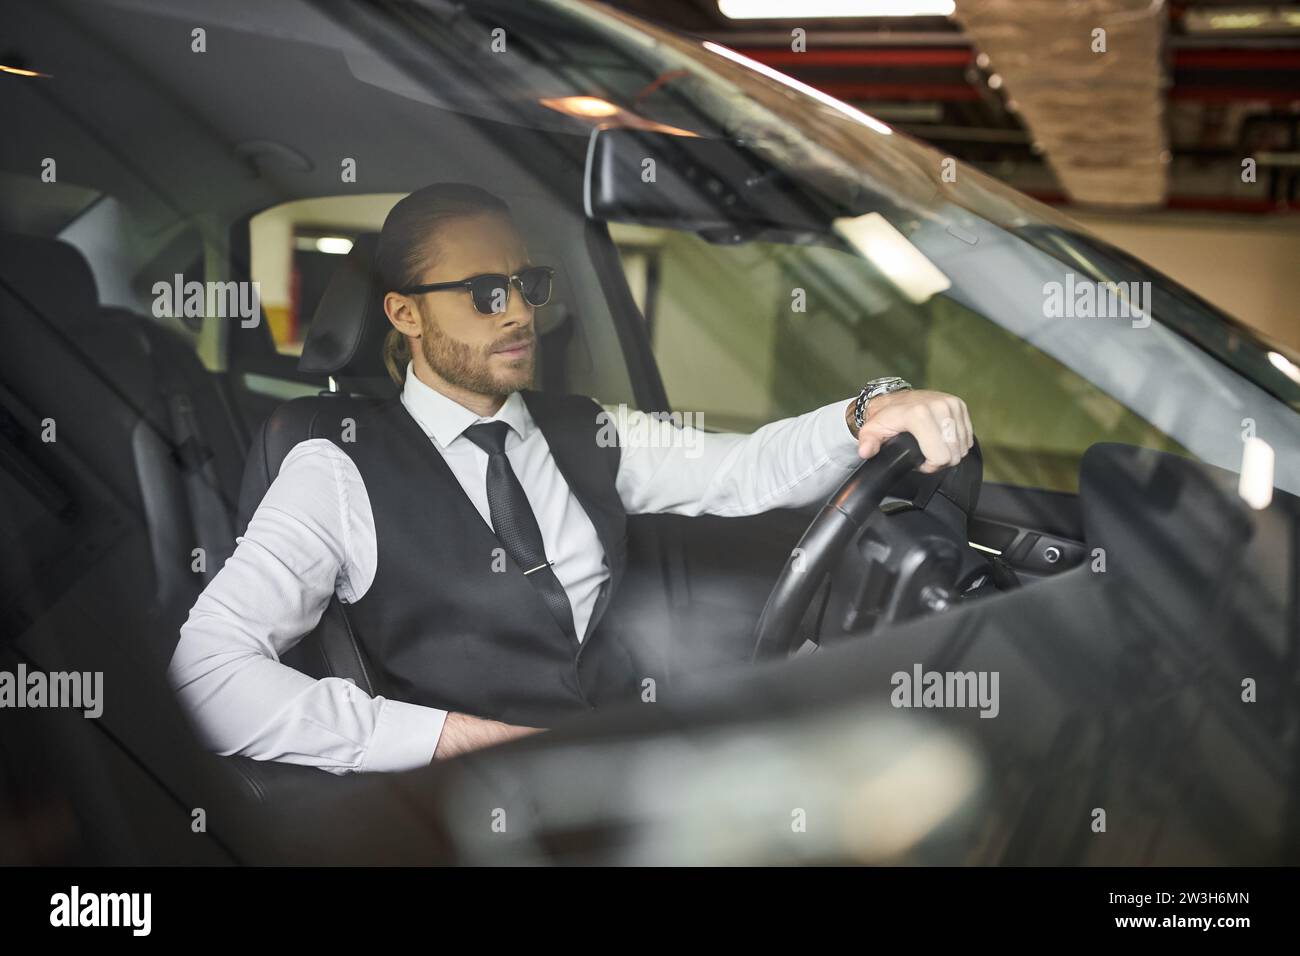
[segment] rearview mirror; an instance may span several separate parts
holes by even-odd
[[[797,183],[740,142],[630,128],[595,129],[588,148],[584,186],[584,210],[591,219],[694,231],[717,238],[738,240],[765,231],[823,232],[829,227],[829,212]]]

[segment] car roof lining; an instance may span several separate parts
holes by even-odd
[[[144,235],[199,214],[225,223],[289,199],[356,192],[406,192],[440,178],[526,184],[559,171],[554,165],[536,163],[536,150],[553,141],[553,133],[524,138],[535,150],[521,154],[484,141],[479,121],[356,80],[339,51],[291,36],[273,37],[233,31],[218,38],[229,53],[196,54],[176,38],[172,19],[120,10],[113,18],[95,17],[90,7],[84,22],[61,20],[54,31],[34,23],[18,30],[14,42],[26,61],[52,73],[48,78],[10,84],[7,106],[10,122],[28,133],[0,149],[0,169],[26,176],[38,175],[46,155],[59,159],[58,180],[116,197],[138,217]],[[145,170],[129,157],[136,142],[154,143],[154,159]],[[346,157],[357,160],[357,184],[342,183],[339,163]],[[230,57],[259,68],[228,71],[220,66]],[[313,99],[302,100],[303,76],[311,77]],[[425,150],[418,137],[423,130],[438,131]],[[347,124],[339,124],[337,103],[348,102]],[[56,49],[39,48],[52,34],[61,38]],[[295,168],[294,155],[304,157],[311,169]],[[580,167],[574,170],[573,189],[580,189]],[[585,147],[585,138],[575,137],[574,149]],[[494,140],[503,131],[492,124]]]

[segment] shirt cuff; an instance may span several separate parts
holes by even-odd
[[[358,769],[362,772],[399,772],[431,764],[447,715],[447,711],[389,699],[385,699],[379,710],[377,721],[369,745]]]
[[[820,446],[820,450],[834,464],[845,469],[855,468],[863,462],[858,455],[858,442],[849,430],[845,417],[845,409],[853,401],[855,395],[842,400],[826,405],[812,413],[817,419],[816,439]]]

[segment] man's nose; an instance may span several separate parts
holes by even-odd
[[[534,314],[534,308],[526,302],[521,291],[515,283],[510,283],[508,288],[507,303],[504,317],[506,325],[527,325],[532,321]]]

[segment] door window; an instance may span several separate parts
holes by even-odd
[[[688,232],[613,224],[610,232],[620,250],[634,296],[647,317],[653,350],[673,409],[701,414],[707,427],[748,432],[768,422],[802,413],[838,399],[850,400],[869,377],[898,374],[918,386],[950,392],[966,400],[982,446],[987,480],[1059,491],[1075,492],[1079,460],[1088,446],[1099,441],[1119,441],[1187,454],[1177,442],[1073,371],[1006,328],[944,294],[933,294],[920,303],[908,300],[865,259],[834,248],[758,242],[717,245]]]

